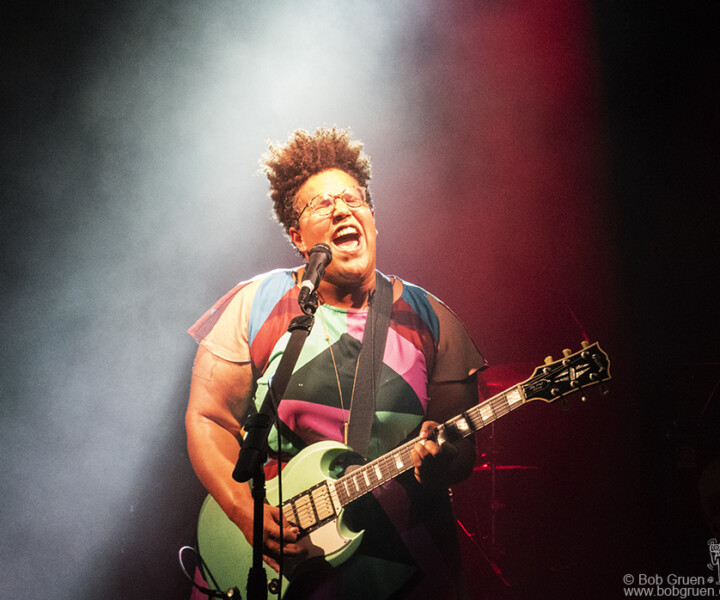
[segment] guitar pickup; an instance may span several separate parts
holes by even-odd
[[[332,498],[326,482],[322,482],[316,486],[287,502],[283,506],[283,514],[290,523],[297,526],[304,533],[309,533],[321,525],[336,514]]]

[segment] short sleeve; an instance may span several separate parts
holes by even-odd
[[[228,303],[210,331],[198,342],[215,355],[227,361],[238,363],[246,363],[251,361],[248,337],[248,327],[252,302],[257,286],[256,281],[242,287]]]
[[[446,305],[430,294],[428,294],[428,298],[438,319],[437,355],[433,371],[429,380],[434,383],[445,383],[463,381],[475,373],[487,367],[487,363],[471,338],[466,328],[460,320]]]

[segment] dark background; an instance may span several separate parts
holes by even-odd
[[[267,139],[284,139],[296,126],[351,125],[374,158],[380,269],[417,282],[442,297],[462,318],[492,365],[482,385],[492,393],[525,379],[546,355],[577,347],[583,335],[599,340],[612,359],[609,394],[589,393],[587,404],[572,398],[569,410],[534,403],[495,425],[498,463],[532,468],[497,471],[496,547],[490,547],[490,473],[481,469],[454,491],[458,516],[475,539],[462,538],[469,579],[479,598],[622,597],[623,574],[709,576],[707,541],[719,535],[701,509],[700,478],[704,472],[718,494],[718,447],[720,360],[718,353],[718,117],[717,20],[713,3],[522,2],[376,3],[207,3],[28,2],[2,7],[2,196],[0,429],[2,433],[2,596],[11,597],[185,598],[190,593],[175,560],[179,546],[193,542],[196,514],[204,496],[186,457],[183,423],[194,345],[183,331],[235,281],[297,260],[268,217],[265,183],[255,171]],[[495,559],[512,588],[494,575],[482,553]],[[490,431],[477,435],[480,455],[491,449]]]

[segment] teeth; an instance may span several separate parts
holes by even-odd
[[[346,226],[348,227],[344,227],[339,230],[335,232],[334,239],[341,236],[346,235],[357,234],[357,229],[351,226]]]

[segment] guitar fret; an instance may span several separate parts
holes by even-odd
[[[390,468],[390,464],[388,461],[387,457],[382,457],[377,460],[377,469],[379,472],[378,482],[383,482],[392,477],[392,471]]]
[[[402,463],[402,467],[399,473],[407,470],[412,467],[412,462],[410,454],[410,446],[405,445],[401,447]]]
[[[377,486],[381,482],[381,478],[378,478],[377,469],[377,464],[373,462],[368,464],[365,470],[365,474],[368,486],[368,487],[373,488]]]
[[[356,477],[358,482],[359,488],[360,493],[363,494],[367,492],[370,486],[367,483],[366,476],[365,467],[363,466],[355,472]]]
[[[341,494],[338,489],[336,485],[337,481],[327,481],[327,486],[330,499],[333,509],[336,515],[341,509],[342,507],[342,499]]]
[[[495,420],[493,411],[492,406],[490,402],[486,402],[481,404],[479,408],[480,415],[484,423],[490,422]]]
[[[402,461],[398,458],[397,453],[393,453],[391,457],[388,458],[387,464],[389,472],[394,476],[397,475],[402,467]],[[399,465],[397,464],[400,460]]]
[[[380,464],[385,478],[391,478],[395,473],[393,459],[391,455],[387,455],[380,460]]]
[[[347,491],[346,483],[342,477],[334,482],[334,486],[340,506],[343,506],[348,503],[349,499],[349,495]]]
[[[522,396],[518,387],[517,386],[506,393],[506,395],[510,409],[512,410],[517,402],[522,402]]]
[[[456,419],[455,424],[456,429],[463,437],[468,434],[471,430],[471,426],[468,420],[465,416],[461,416]]]
[[[501,395],[492,402],[493,412],[496,419],[502,417],[510,411],[507,408],[508,406],[504,395]]]
[[[467,411],[466,415],[467,414],[471,422],[473,431],[476,431],[482,427],[483,423],[480,413],[479,409],[479,405]]]

